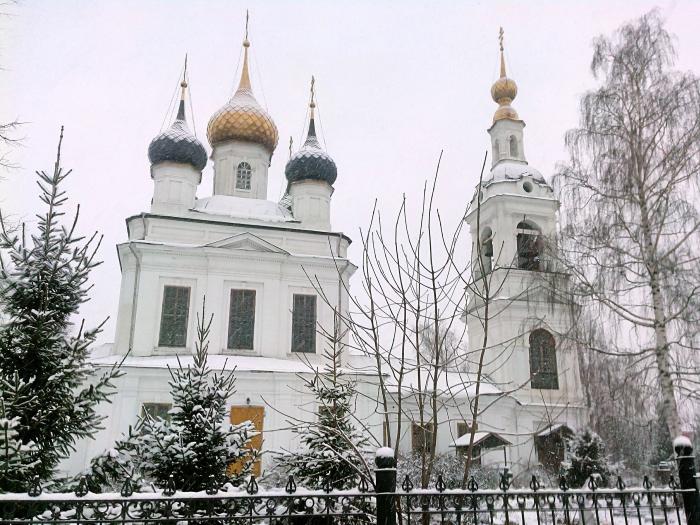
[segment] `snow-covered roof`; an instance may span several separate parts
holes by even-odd
[[[299,373],[311,373],[311,367],[299,359],[286,359],[252,356],[210,354],[207,359],[208,366],[213,370],[230,370],[235,369],[240,372],[276,372]],[[124,359],[123,368],[163,369],[183,367],[190,366],[194,364],[192,355],[142,356],[126,356],[112,354],[107,356],[92,356],[91,363],[98,366],[112,366]],[[343,371],[349,374],[363,373],[352,370]],[[311,362],[311,366],[317,365]]]
[[[475,375],[466,372],[452,371],[440,371],[437,380],[437,390],[439,395],[443,397],[460,398],[470,398],[476,395],[477,380]],[[416,370],[408,372],[404,375],[402,383],[402,389],[406,393],[421,391],[432,391],[434,382],[433,379],[432,371],[427,368],[421,372],[420,381]],[[482,377],[479,395],[498,395],[503,392],[484,377]],[[397,385],[392,377],[388,382],[388,386],[396,391]]]
[[[474,433],[474,445],[477,445],[483,441],[490,436],[492,436],[501,441],[505,444],[511,444],[511,443],[499,435],[492,432],[479,431]],[[471,436],[469,432],[468,432],[455,440],[449,447],[468,447],[469,445]]]
[[[550,426],[543,430],[538,433],[536,437],[545,437],[563,430],[572,431],[565,423],[559,423]]]
[[[492,168],[489,174],[485,178],[484,183],[485,187],[494,182],[505,181],[516,181],[526,177],[530,177],[537,182],[541,184],[547,185],[545,178],[538,170],[523,162],[505,160],[498,163]]]
[[[196,200],[195,205],[192,211],[206,214],[269,222],[293,222],[295,220],[290,211],[276,202],[261,199],[245,198],[226,195],[212,195],[214,196],[198,199]]]

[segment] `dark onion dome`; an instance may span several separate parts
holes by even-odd
[[[337,177],[337,167],[333,160],[321,147],[316,136],[314,120],[312,112],[307,138],[302,148],[295,153],[286,164],[285,173],[287,179],[290,183],[303,180],[319,180],[324,181],[331,185],[334,183]]]
[[[202,144],[190,131],[187,125],[185,115],[184,92],[187,85],[184,81],[181,85],[183,94],[181,98],[178,113],[176,119],[168,129],[154,138],[151,142],[148,149],[148,156],[152,165],[166,161],[191,165],[200,172],[207,164],[207,154]]]

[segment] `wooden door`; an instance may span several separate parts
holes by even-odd
[[[250,420],[258,434],[250,439],[246,447],[251,450],[262,451],[263,435],[264,406],[240,405],[235,405],[231,407],[230,418],[231,424],[236,425]],[[259,478],[261,471],[261,461],[259,458],[253,463],[252,470],[252,474]],[[229,472],[236,473],[241,471],[244,464],[241,462],[234,462],[229,467]]]

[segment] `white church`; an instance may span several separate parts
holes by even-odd
[[[256,475],[271,467],[274,451],[294,449],[296,443],[289,416],[306,419],[314,412],[312,395],[304,393],[298,374],[311,374],[307,363],[321,365],[324,341],[321,330],[333,331],[333,307],[346,316],[349,308],[348,290],[356,267],[346,256],[351,239],[331,227],[331,202],[338,170],[332,158],[322,149],[316,135],[313,95],[306,141],[286,164],[287,192],[281,202],[268,201],[268,168],[279,139],[276,124],[256,99],[251,86],[246,38],[241,76],[237,91],[209,120],[207,130],[210,152],[188,129],[185,112],[186,83],[183,79],[179,112],[169,129],[155,137],[148,148],[153,191],[150,210],[126,219],[128,240],[117,247],[122,276],[114,343],[96,350],[92,359],[100,368],[125,360],[112,404],[104,404],[105,428],[92,440],[83,441],[63,468],[74,473],[83,469],[92,457],[111,447],[144,412],[165,417],[171,406],[168,368],[192,363],[197,317],[206,296],[206,313],[214,315],[209,341],[209,366],[217,370],[236,368],[237,394],[229,400],[231,422],[252,421],[260,433],[253,444],[264,451]],[[514,80],[507,78],[501,45],[501,72],[490,93],[498,106],[491,125],[492,167],[475,193],[467,219],[476,259],[476,242],[481,243],[481,259],[475,267],[501,290],[491,307],[503,310],[492,321],[485,370],[487,382],[481,386],[482,406],[490,406],[479,418],[474,441],[482,463],[519,471],[540,464],[554,468],[564,457],[563,443],[570,431],[585,425],[587,419],[576,355],[557,339],[567,331],[567,306],[544,291],[536,276],[545,272],[565,281],[543,257],[541,239],[554,232],[559,204],[545,178],[527,163],[524,148],[524,124],[511,104],[518,91]],[[442,380],[440,421],[436,429],[419,428],[414,421],[405,423],[400,452],[408,453],[426,444],[426,432],[437,431],[437,454],[461,454],[469,441],[470,421],[463,420],[464,408],[473,399],[474,387],[463,373],[446,371]],[[357,416],[382,445],[384,417],[376,412],[377,385],[364,356],[345,355],[342,363],[358,382]],[[472,299],[464,313],[471,351],[480,348],[482,304]],[[214,172],[212,192],[198,186],[210,158]],[[477,198],[481,200],[480,215],[475,214]]]

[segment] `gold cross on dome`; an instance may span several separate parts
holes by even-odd
[[[503,43],[504,31],[502,27],[500,27],[499,30],[499,35],[498,40],[499,38],[499,43],[500,51],[503,51]]]

